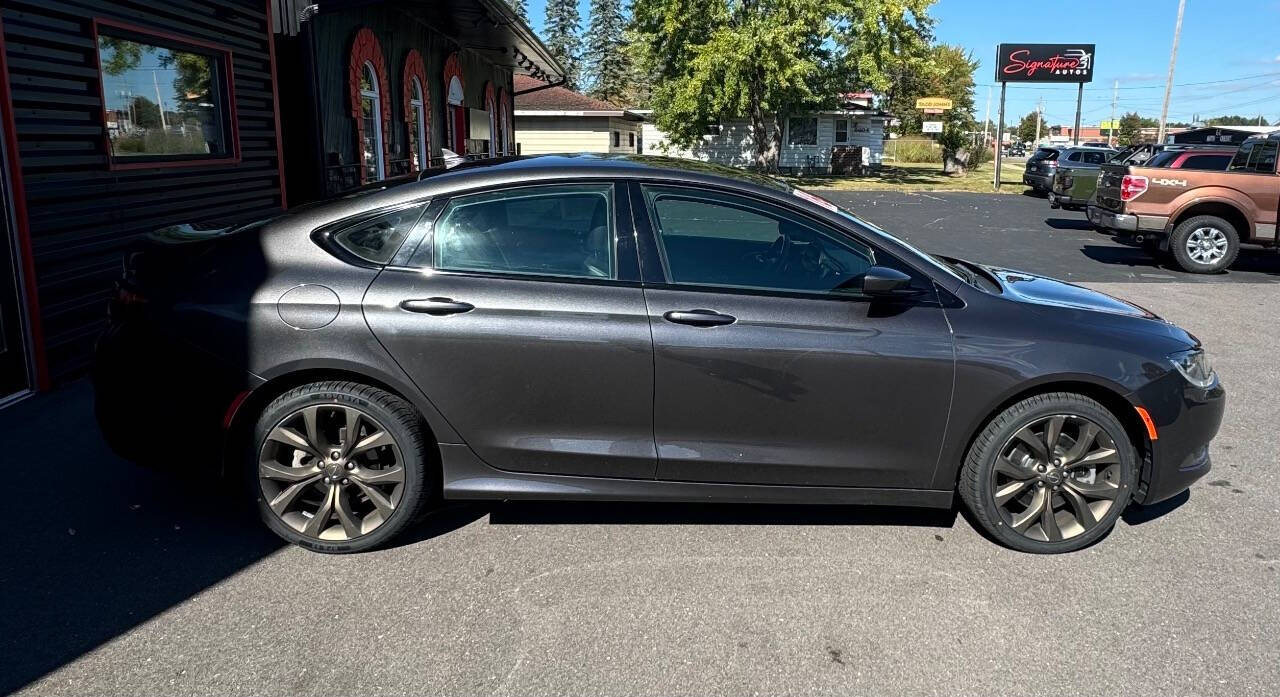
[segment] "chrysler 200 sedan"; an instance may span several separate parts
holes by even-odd
[[[96,410],[112,448],[131,459],[168,468],[207,468],[244,479],[266,525],[290,542],[321,552],[356,552],[387,543],[439,498],[861,504],[951,508],[957,495],[989,538],[1021,551],[1047,553],[1077,550],[1106,536],[1130,501],[1146,505],[1181,492],[1210,469],[1208,446],[1223,416],[1225,394],[1197,338],[1138,306],[1050,278],[924,253],[827,201],[771,179],[692,162],[639,157],[543,156],[464,166],[437,176],[302,209],[271,220],[216,233],[160,236],[129,258],[95,365]]]

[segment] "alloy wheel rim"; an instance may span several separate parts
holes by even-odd
[[[348,405],[324,404],[304,407],[286,416],[270,430],[260,449],[258,466],[259,488],[271,511],[283,522],[297,532],[317,540],[346,541],[368,534],[386,522],[398,507],[403,495],[405,470],[399,446],[389,432],[368,413]]]
[[[1075,537],[1095,528],[1111,512],[1123,490],[1121,461],[1113,439],[1098,423],[1079,415],[1059,414],[1040,418],[1021,428],[998,451],[991,480],[991,494],[1005,524],[1025,537],[1042,542],[1057,542]]]
[[[1193,231],[1188,237],[1185,246],[1189,256],[1196,262],[1204,264],[1213,264],[1225,257],[1228,245],[1227,237],[1222,231],[1211,227],[1201,227]]]

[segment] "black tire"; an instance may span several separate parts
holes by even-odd
[[[265,407],[256,425],[246,468],[248,482],[262,520],[271,530],[286,541],[314,551],[326,553],[353,553],[371,550],[389,542],[420,517],[431,493],[432,480],[428,475],[428,460],[423,427],[415,410],[404,400],[383,390],[359,383],[346,381],[325,381],[302,385],[282,394]],[[395,458],[403,469],[403,482],[393,486],[397,497],[393,513],[377,518],[382,521],[370,531],[341,540],[320,539],[297,530],[273,511],[264,492],[264,482],[259,476],[259,464],[270,432],[312,405],[328,409],[355,409],[363,414],[361,425],[367,432],[376,426],[390,436],[394,444]],[[352,496],[364,496],[357,487],[350,490]],[[388,449],[379,448],[371,451],[378,457]],[[364,501],[370,505],[373,501],[365,495]],[[381,470],[362,470],[373,474]],[[327,486],[317,481],[316,487]]]
[[[1176,264],[1183,271],[1202,274],[1216,273],[1226,270],[1235,260],[1239,252],[1240,244],[1238,232],[1229,222],[1216,216],[1203,215],[1190,218],[1177,225],[1170,237],[1170,253]],[[1204,263],[1193,258],[1188,247],[1188,242],[1194,233],[1205,230],[1215,231],[1225,239],[1226,245],[1224,254],[1210,263]]]
[[[1029,397],[1015,404],[991,419],[975,439],[968,453],[958,481],[958,492],[977,523],[990,537],[1009,548],[1028,553],[1064,553],[1078,550],[1093,544],[1107,535],[1120,517],[1131,496],[1137,473],[1137,455],[1123,426],[1110,411],[1094,400],[1076,393],[1056,392]],[[1014,529],[1005,509],[996,503],[995,484],[997,458],[1024,428],[1043,420],[1061,415],[1091,421],[1113,442],[1118,461],[1109,472],[1115,478],[1106,480],[1115,486],[1115,496],[1106,512],[1089,528],[1059,541],[1037,540]],[[1067,491],[1055,495],[1042,487],[1047,496],[1051,513],[1056,505],[1060,513],[1068,510]],[[1025,496],[1036,491],[1028,488]]]

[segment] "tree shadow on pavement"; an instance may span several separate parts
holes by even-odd
[[[15,478],[6,501],[6,545],[0,564],[0,694],[8,694],[266,557],[283,545],[256,522],[249,506],[215,475],[185,478],[140,468],[113,455],[99,436],[92,416],[91,389],[86,380],[6,408],[0,421],[0,431]],[[172,453],[179,464],[184,454]]]

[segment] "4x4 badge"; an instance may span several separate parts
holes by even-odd
[[[1157,185],[1186,187],[1188,184],[1187,180],[1172,179],[1166,178],[1152,178],[1150,183]]]

